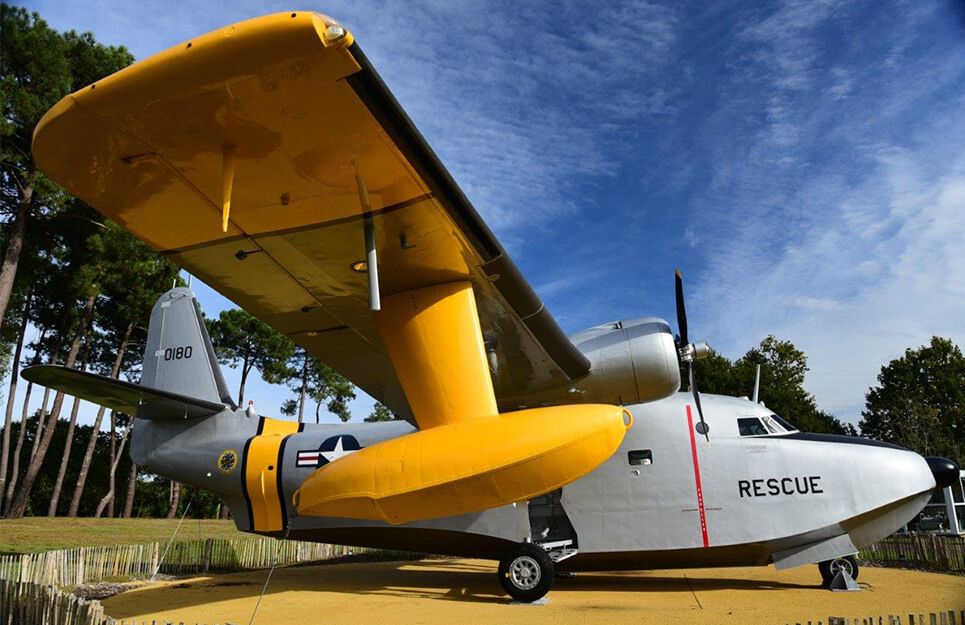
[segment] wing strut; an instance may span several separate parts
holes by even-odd
[[[363,216],[365,249],[366,249],[366,267],[368,279],[370,302],[370,311],[377,312],[381,310],[376,243],[374,228],[372,218],[372,210],[368,190],[358,166],[358,162],[353,159],[352,163],[355,168],[355,177],[360,204]]]
[[[381,305],[379,289],[378,265],[375,234],[371,216],[364,219],[364,230],[366,253],[366,264],[368,275],[368,279],[370,302],[370,311],[377,312],[381,310]]]

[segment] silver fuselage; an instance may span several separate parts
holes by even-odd
[[[815,562],[848,553],[898,530],[923,507],[936,483],[925,459],[912,451],[865,439],[791,433],[761,436],[740,436],[737,419],[770,414],[770,410],[744,399],[702,394],[703,411],[710,428],[710,442],[695,432],[691,394],[679,393],[667,399],[628,407],[636,419],[618,451],[596,470],[562,489],[552,506],[525,502],[481,512],[396,526],[341,518],[296,516],[290,497],[315,467],[298,466],[297,453],[317,450],[337,436],[352,436],[364,447],[414,431],[406,422],[310,425],[286,439],[278,469],[288,538],[497,559],[513,542],[571,538],[578,554],[560,564],[562,568],[589,570],[776,564],[780,567]],[[239,529],[251,531],[250,502],[242,491],[243,470],[224,475],[214,467],[223,449],[241,449],[258,430],[260,418],[237,410],[192,423],[137,420],[132,450],[135,461],[162,475],[213,491],[229,504]]]

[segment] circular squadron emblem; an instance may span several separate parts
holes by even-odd
[[[234,449],[225,449],[220,455],[218,459],[218,468],[221,473],[228,474],[232,472],[236,467],[238,463],[238,452]]]

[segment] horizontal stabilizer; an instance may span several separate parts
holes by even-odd
[[[55,365],[39,365],[25,368],[20,375],[28,381],[116,410],[142,418],[159,419],[177,419],[203,417],[219,413],[225,409],[225,405],[182,395]]]

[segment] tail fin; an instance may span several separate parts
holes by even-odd
[[[143,364],[141,384],[148,387],[202,400],[229,405],[233,409],[237,408],[229,393],[220,369],[194,293],[190,288],[175,288],[162,295],[152,310]]]

